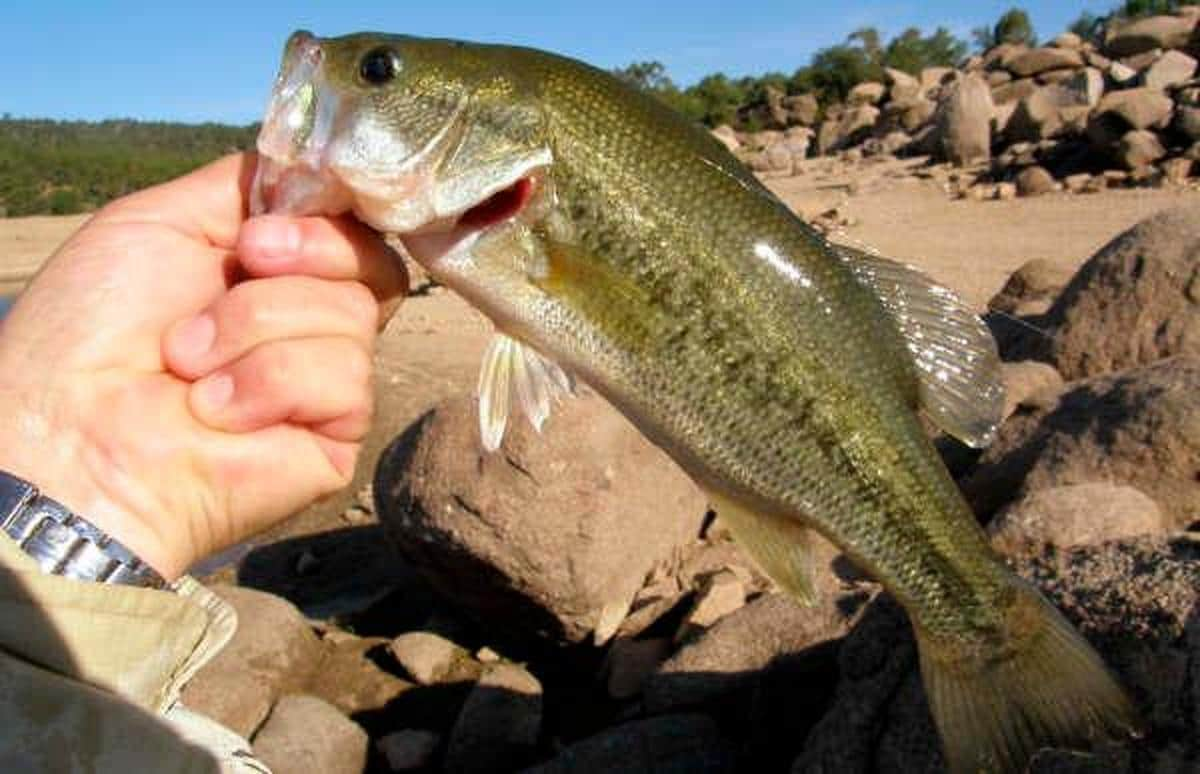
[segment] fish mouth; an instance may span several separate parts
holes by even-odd
[[[320,39],[303,30],[290,37],[257,141],[258,163],[250,194],[251,214],[320,215],[334,216],[349,213],[379,232],[414,238],[414,258],[435,260],[486,230],[519,216],[545,186],[548,153],[517,159],[506,169],[491,169],[485,176],[446,176],[444,167],[455,159],[467,132],[467,101],[464,97],[442,129],[416,149],[391,136],[377,118],[356,108],[332,86],[324,70],[325,58]]]

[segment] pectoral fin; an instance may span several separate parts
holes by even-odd
[[[736,540],[759,565],[761,570],[777,584],[803,604],[812,605],[818,601],[814,578],[813,562],[810,555],[813,536],[812,531],[796,520],[790,518],[754,512],[724,496],[709,490],[710,501],[718,516],[728,527]]]
[[[483,447],[488,451],[495,451],[501,444],[514,403],[519,404],[535,429],[540,432],[556,401],[573,391],[571,380],[561,367],[532,348],[498,331],[484,355],[478,385],[480,430]]]
[[[903,335],[916,367],[921,405],[940,428],[972,447],[981,448],[990,444],[1002,419],[1004,391],[1000,373],[1000,360],[995,342],[988,328],[966,303],[953,292],[913,268],[845,246],[832,245],[859,280],[877,295]]]

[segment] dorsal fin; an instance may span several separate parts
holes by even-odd
[[[940,428],[972,447],[981,448],[990,444],[1003,417],[1004,392],[996,343],[986,325],[959,296],[914,268],[852,248],[836,244],[830,246],[843,259],[859,280],[876,294],[902,334],[915,363],[921,405]]]

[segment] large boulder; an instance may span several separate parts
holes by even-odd
[[[1046,47],[1025,50],[1006,62],[1006,68],[1019,77],[1029,77],[1053,70],[1081,68],[1084,64],[1082,54],[1076,50],[1065,48]]]
[[[1197,60],[1181,51],[1172,50],[1167,52],[1143,73],[1143,82],[1146,87],[1156,89],[1165,90],[1188,82],[1197,71]]]
[[[820,114],[820,105],[816,97],[811,94],[800,94],[798,95],[790,95],[784,98],[783,105],[788,112],[791,123],[803,126],[810,127],[815,125]]]
[[[501,450],[489,454],[480,449],[476,400],[469,396],[443,403],[393,443],[379,463],[374,488],[380,519],[405,557],[445,595],[484,622],[528,634],[537,632],[556,640],[579,642],[595,634],[601,642],[612,635],[649,570],[697,535],[707,508],[706,498],[666,455],[643,438],[631,424],[599,397],[589,392],[563,402],[540,435],[523,418],[512,422]]]
[[[918,78],[902,70],[891,68],[885,68],[885,73],[889,86],[889,94],[891,102],[913,100],[923,98],[921,83]]]
[[[888,91],[884,84],[877,82],[870,81],[857,84],[851,89],[848,95],[847,99],[850,105],[877,105]]]
[[[1057,751],[1038,754],[1029,770],[1033,774],[1129,774],[1146,771],[1189,771],[1200,753],[1200,624],[1200,542],[1183,537],[1174,539],[1150,538],[1097,545],[1022,560],[1017,571],[1034,581],[1098,650],[1136,700],[1148,730],[1141,738],[1103,746],[1092,759]],[[792,770],[796,774],[819,772],[862,774],[869,772],[944,772],[938,739],[922,689],[910,626],[901,609],[887,598],[881,598],[867,612],[840,649],[840,682],[835,703],[810,733]]]
[[[1200,208],[1192,206],[1162,212],[1117,237],[1085,263],[1048,313],[1047,321],[1053,330],[1048,357],[1068,380],[1115,371],[1179,354],[1200,355]]]
[[[302,695],[288,695],[279,700],[267,721],[254,739],[253,749],[255,754],[274,771],[283,774],[290,772],[326,772],[330,774],[358,774],[366,768],[368,739],[365,731],[331,705],[315,697]]]
[[[938,124],[939,142],[943,156],[954,164],[965,165],[977,162],[985,162],[990,159],[993,104],[990,90],[985,80],[977,73],[971,73],[961,78],[950,90],[939,106]]]
[[[444,768],[448,772],[466,774],[487,774],[513,771],[529,763],[540,735],[543,712],[542,685],[527,670],[515,664],[499,663],[488,670],[472,688],[449,737]]]
[[[1166,150],[1156,133],[1145,130],[1134,130],[1125,134],[1121,139],[1115,151],[1117,160],[1126,168],[1130,170],[1144,170],[1166,155]]]
[[[1125,372],[1073,382],[1056,401],[1018,413],[1003,424],[996,440],[981,457],[976,467],[959,482],[978,516],[987,519],[1006,504],[1038,490],[1067,485],[1105,482],[1137,488],[1156,502],[1171,528],[1181,528],[1200,520],[1200,480],[1196,461],[1200,458],[1200,358],[1177,357]]]
[[[1105,53],[1114,58],[1128,57],[1158,49],[1175,49],[1187,46],[1195,28],[1195,18],[1190,18],[1164,15],[1132,20],[1128,23],[1111,25],[1106,35],[1104,47]]]
[[[1131,487],[1100,483],[1088,483],[1036,490],[1020,501],[1002,510],[988,526],[993,545],[1006,554],[1028,553],[1040,554],[1047,545],[1064,548],[1148,535],[1159,535],[1166,531],[1166,525],[1159,506],[1143,493]]]
[[[1159,90],[1147,88],[1135,88],[1109,92],[1102,98],[1092,115],[1087,128],[1088,135],[1098,148],[1110,148],[1128,132],[1134,130],[1161,129],[1170,125],[1175,105],[1171,98]]]

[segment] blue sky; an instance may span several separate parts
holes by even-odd
[[[694,0],[684,2],[612,0],[584,3],[555,0],[438,0],[337,3],[211,0],[207,2],[86,2],[82,0],[8,0],[0,18],[5,35],[0,51],[0,72],[7,73],[0,91],[0,112],[25,117],[102,119],[116,117],[189,121],[252,122],[261,114],[286,36],[294,29],[305,28],[324,36],[366,29],[528,45],[555,50],[607,68],[647,59],[663,61],[676,82],[686,85],[713,71],[742,76],[774,70],[790,72],[806,62],[815,50],[842,41],[853,29],[872,24],[889,36],[911,25],[930,31],[942,24],[966,38],[973,27],[994,22],[1013,2],[956,2],[952,0],[831,2]],[[1053,37],[1082,11],[1105,12],[1117,0],[1030,0],[1026,3],[1040,37]]]

